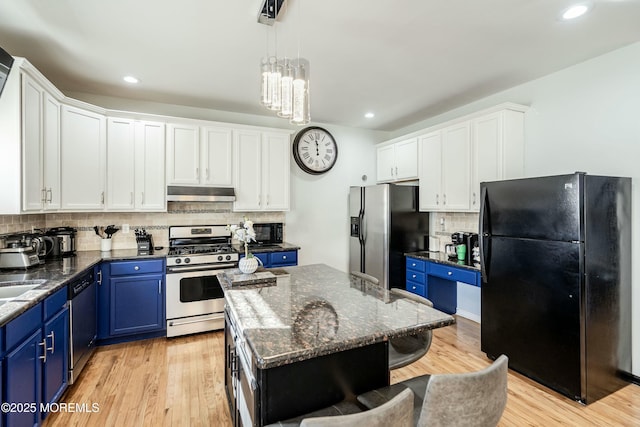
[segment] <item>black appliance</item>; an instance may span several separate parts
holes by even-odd
[[[481,348],[491,359],[506,353],[511,368],[577,401],[590,403],[626,385],[623,375],[631,371],[631,179],[576,174],[482,183],[480,218],[481,232],[480,247],[482,277],[481,290]]]
[[[97,288],[94,276],[93,269],[68,285],[69,316],[70,346],[69,369],[69,384],[73,384],[95,350],[97,335]]]
[[[254,223],[253,227],[256,234],[255,241],[250,244],[259,246],[279,244],[283,243],[283,223]]]
[[[5,84],[14,61],[14,58],[1,48],[0,49],[0,94],[1,94]]]

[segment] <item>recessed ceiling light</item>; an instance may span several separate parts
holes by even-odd
[[[140,81],[136,78],[132,76],[125,76],[123,79],[125,82],[135,84],[139,82]]]
[[[364,117],[370,119],[376,116],[375,115],[373,112],[368,112],[366,113],[365,113]]]
[[[580,4],[572,6],[568,9],[562,14],[562,18],[565,20],[569,20],[577,18],[585,14],[589,9],[588,5],[583,4]]]

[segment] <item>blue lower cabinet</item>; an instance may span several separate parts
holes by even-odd
[[[98,287],[98,339],[100,344],[108,344],[158,336],[162,336],[166,330],[165,297],[165,259],[149,259],[103,262],[96,275]]]
[[[426,276],[425,274],[426,262],[423,260],[407,257],[406,262],[406,282],[405,287],[407,291],[414,293],[423,297],[427,296]]]
[[[9,411],[4,413],[6,426],[19,427],[31,427],[38,424],[40,415],[39,410],[41,400],[42,368],[43,347],[42,330],[38,329],[29,335],[15,348],[6,355],[5,362],[6,372],[4,388],[5,402],[9,404]]]
[[[164,297],[164,274],[149,275],[110,277],[110,335],[135,334],[157,331],[165,328]]]
[[[465,283],[476,286],[480,286],[480,272],[466,268],[456,267],[446,264],[438,263],[416,258],[406,257],[406,290],[417,294],[427,298],[433,302],[435,308],[450,314],[456,313],[457,309],[457,282]]]
[[[46,346],[46,360],[44,361],[43,376],[43,403],[50,404],[58,401],[66,389],[68,384],[68,371],[69,365],[68,360],[69,354],[67,350],[69,349],[69,310],[65,305],[65,308],[49,320],[44,325],[44,338]],[[42,417],[43,419],[49,414],[43,411]]]
[[[262,266],[266,268],[271,268],[291,266],[297,266],[297,249],[292,251],[264,252],[260,252],[252,253],[252,255],[258,258],[262,262]],[[244,254],[240,254],[240,258],[244,258]]]

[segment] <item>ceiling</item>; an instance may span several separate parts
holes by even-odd
[[[256,22],[262,0],[55,0],[0,1],[0,45],[12,55],[26,57],[63,92],[77,92],[261,115],[273,115],[259,105],[259,63],[269,44],[272,52],[277,38],[277,55],[295,56],[300,42],[300,56],[310,60],[311,115],[313,122],[392,131],[516,85],[553,72],[640,40],[640,0],[593,0],[591,13],[567,23],[560,19],[561,12],[576,1],[564,0],[291,0],[273,28]],[[141,80],[136,86],[124,83],[122,77],[130,73]],[[363,118],[367,111],[376,113],[373,119]]]

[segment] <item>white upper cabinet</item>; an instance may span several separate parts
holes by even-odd
[[[134,198],[135,194],[135,121],[128,119],[113,118],[109,117],[107,121],[107,209],[112,210],[134,210],[135,202]]]
[[[419,137],[419,163],[420,211],[477,212],[481,203],[480,182],[524,177],[524,114],[526,107],[509,103],[495,107],[483,114],[479,113]]]
[[[523,177],[524,173],[524,115],[523,111],[503,110],[473,120],[473,130],[474,134],[472,149],[473,157],[472,165],[471,210],[478,211],[480,204],[480,182]]]
[[[105,206],[106,138],[105,116],[79,108],[63,105],[61,119],[61,209],[68,210],[102,210]]]
[[[443,129],[442,134],[442,208],[451,211],[464,211],[469,209],[470,178],[471,174],[471,134],[469,121]]]
[[[60,205],[60,105],[52,96],[33,79],[26,74],[22,73],[22,134],[23,166],[22,211],[34,211],[59,209]]]
[[[107,122],[107,210],[144,211],[166,211],[166,190],[164,177],[165,171],[165,127],[163,123],[140,121],[135,121],[131,119],[109,118]]]
[[[178,124],[168,124],[167,129],[167,185],[196,185],[200,184],[200,150],[199,127],[194,125]]]
[[[377,182],[387,182],[413,180],[418,178],[418,138],[411,138],[406,140],[400,141],[390,144],[386,143],[377,146]]]
[[[232,162],[233,144],[233,129],[224,127],[187,125],[181,124],[170,124],[168,128],[167,155],[167,185],[174,185],[218,186],[229,187],[233,186]]]
[[[284,211],[290,208],[289,194],[290,168],[290,137],[288,133],[264,132],[249,130],[237,130],[234,137],[234,177],[236,196],[234,211]]]
[[[420,182],[419,189],[419,209],[422,211],[433,211],[440,210],[441,206],[442,178],[442,135],[440,131],[436,131],[419,138],[419,150],[420,154],[419,159],[420,164],[419,173],[419,178]]]
[[[165,165],[165,123],[138,121],[135,128],[135,206],[136,210],[145,211],[166,211],[167,207],[166,202]]]
[[[464,211],[469,209],[470,150],[471,146],[470,133],[470,126],[467,121],[420,137],[420,202],[420,210],[427,211]]]
[[[209,186],[233,187],[232,161],[233,155],[233,132],[231,128],[206,126],[201,128],[200,163],[200,170],[204,172],[200,174],[200,183]]]

